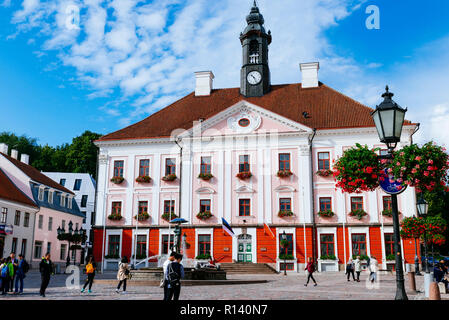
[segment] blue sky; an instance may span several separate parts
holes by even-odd
[[[212,70],[216,76],[214,87],[238,87],[241,56],[238,35],[245,26],[245,19],[253,1],[231,0],[212,1],[204,0],[159,0],[149,1],[127,0],[58,0],[48,1],[30,0],[18,1],[0,0],[0,88],[1,104],[0,131],[9,131],[38,138],[39,143],[54,145],[65,143],[86,130],[109,133],[139,120],[194,90],[194,71]],[[259,5],[265,18],[265,26],[273,32],[273,42],[270,47],[270,64],[273,84],[300,82],[299,62],[320,61],[320,80],[334,88],[372,107],[380,101],[380,95],[388,82],[398,103],[409,109],[407,119],[423,123],[417,141],[434,140],[449,145],[449,131],[445,126],[449,119],[449,23],[449,1],[441,0],[420,1],[294,0],[259,0]],[[368,30],[364,24],[369,15],[365,11],[369,5],[377,5],[380,13],[380,30]],[[77,7],[80,14],[79,24],[70,19]]]

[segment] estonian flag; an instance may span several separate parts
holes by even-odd
[[[233,236],[234,238],[235,234],[231,227],[223,217],[222,219],[222,226],[223,230],[227,232],[232,238]]]

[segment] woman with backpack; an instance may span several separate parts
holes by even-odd
[[[313,272],[315,271],[315,265],[314,265],[312,257],[309,257],[308,260],[308,262],[304,270],[308,271],[307,272],[307,283],[303,285],[306,286],[307,286],[311,278],[313,280],[314,284],[314,286],[317,286],[317,282],[315,280],[313,276]]]
[[[89,293],[93,292],[91,290],[93,283],[95,275],[96,268],[96,264],[94,260],[93,256],[89,256],[87,260],[87,265],[86,263],[85,269],[87,277],[86,281],[82,290],[81,289],[81,293],[84,293],[85,290],[88,285],[89,285],[88,293]]]
[[[6,294],[9,290],[10,281],[14,275],[14,267],[11,261],[11,257],[6,257],[8,258],[4,259],[2,265],[0,266],[2,282],[2,295],[6,295]]]
[[[123,293],[126,294],[126,290],[127,280],[129,278],[130,272],[128,265],[128,260],[126,256],[121,260],[121,261],[117,275],[117,280],[119,280],[119,283],[117,287],[116,292],[119,293],[121,285],[123,284]]]

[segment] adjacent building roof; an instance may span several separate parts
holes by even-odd
[[[18,188],[16,186],[9,178],[1,168],[0,171],[0,199],[8,200],[29,206],[37,208],[37,205],[27,196]]]
[[[71,194],[75,194],[73,192],[66,188],[62,186],[42,173],[38,170],[31,166],[9,156],[8,154],[0,153],[2,155],[6,158],[25,174],[32,180],[40,183],[47,186],[58,190],[64,192]]]
[[[270,92],[261,97],[245,97],[241,95],[239,88],[221,89],[213,90],[210,96],[195,96],[194,92],[179,100],[139,122],[120,130],[101,137],[98,141],[126,140],[170,137],[173,130],[178,129],[188,130],[193,126],[193,122],[201,118],[207,119],[244,100],[297,122],[311,128],[315,128],[318,130],[329,129],[363,127],[375,127],[371,115],[372,109],[321,83],[317,88],[303,88],[300,84],[273,85]],[[302,115],[307,111],[308,117]],[[411,124],[409,120],[404,124]]]

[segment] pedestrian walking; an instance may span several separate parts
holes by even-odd
[[[47,252],[45,256],[42,259],[40,263],[39,268],[41,275],[41,279],[40,296],[45,297],[45,292],[47,288],[50,281],[51,276],[53,273],[53,264],[51,260],[50,261],[51,256],[49,252]]]
[[[18,266],[18,260],[15,256],[15,252],[11,252],[10,254],[11,260],[12,266],[13,264],[14,273],[10,279],[9,291],[12,292],[13,292],[15,281],[15,277],[17,272]]]
[[[95,277],[95,273],[97,266],[94,260],[93,256],[90,255],[87,260],[87,263],[85,267],[85,273],[86,271],[87,278],[82,290],[81,289],[81,293],[85,293],[84,292],[87,286],[89,286],[88,290],[88,294],[89,293],[93,292],[91,291],[93,283]]]
[[[347,280],[349,283],[350,279],[351,274],[353,279],[355,281],[356,281],[354,271],[354,263],[352,259],[353,258],[349,258],[348,263],[347,261],[346,268]]]
[[[119,265],[119,269],[117,275],[117,280],[119,280],[119,283],[117,287],[116,292],[118,293],[120,292],[120,288],[123,283],[123,293],[126,294],[126,288],[128,277],[129,279],[130,272],[128,264],[128,258],[125,256],[121,261]]]
[[[2,260],[2,265],[0,266],[2,283],[2,295],[6,295],[9,290],[10,283],[12,278],[14,274],[14,268],[12,263],[11,262],[11,258],[10,256],[5,259]]]
[[[315,270],[315,265],[314,265],[312,257],[309,257],[308,260],[308,262],[304,270],[306,270],[307,276],[307,283],[303,285],[306,286],[307,286],[311,278],[313,280],[314,284],[314,286],[317,286],[317,282],[315,280],[313,276],[313,274]]]
[[[355,261],[354,259],[354,269],[356,273],[357,277],[356,281],[359,282],[360,282],[361,265],[361,263],[360,256],[357,256]]]
[[[378,262],[377,260],[373,255],[370,259],[369,267],[370,275],[370,280],[373,284],[376,280],[377,281]]]
[[[21,294],[23,293],[24,281],[26,274],[29,270],[29,265],[22,254],[19,254],[18,265],[15,281],[15,294]]]
[[[163,267],[163,279],[161,280],[160,287],[163,287],[164,289],[164,299],[162,300],[166,301],[168,300],[168,296],[169,292],[168,288],[167,273],[168,265],[175,261],[175,257],[176,253],[172,251],[168,259],[164,262]]]
[[[183,256],[177,252],[174,257],[176,259],[172,263],[168,264],[167,269],[168,294],[168,300],[178,301],[179,299],[181,289],[181,285],[180,281],[185,275],[183,266],[181,263]]]

